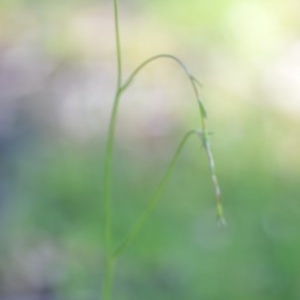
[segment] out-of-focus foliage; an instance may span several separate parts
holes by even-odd
[[[217,228],[214,217],[214,198],[204,151],[196,140],[190,140],[180,159],[167,189],[147,226],[122,257],[116,274],[115,299],[262,299],[300,299],[300,263],[299,254],[300,200],[299,181],[300,176],[299,137],[300,92],[299,88],[300,68],[300,30],[298,1],[131,1],[120,2],[121,26],[125,75],[142,60],[159,52],[171,52],[181,57],[204,84],[203,96],[208,109],[208,119],[228,224],[227,228]],[[101,286],[103,256],[102,233],[102,194],[103,159],[107,126],[115,82],[113,15],[110,1],[2,1],[0,5],[0,203],[0,298],[33,295],[49,296],[57,294],[64,299],[98,299]],[[114,219],[115,242],[119,241],[144,207],[160,178],[176,146],[186,129],[197,126],[197,109],[187,82],[176,66],[168,61],[150,65],[134,83],[122,101],[117,136],[113,177]]]

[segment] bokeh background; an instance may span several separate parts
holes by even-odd
[[[203,84],[202,96],[208,109],[208,121],[228,226],[224,228],[216,227],[213,191],[203,148],[196,140],[190,140],[179,160],[166,191],[142,233],[125,252],[119,262],[114,290],[114,299],[130,300],[135,299],[194,299],[293,300],[300,299],[300,184],[300,121],[300,2],[296,0],[268,0],[162,1],[122,0],[120,4],[120,19],[125,77],[143,60],[158,53],[171,53],[181,58]],[[103,161],[107,130],[116,80],[116,68],[112,1],[105,0],[0,0],[0,299],[29,300],[90,300],[99,299],[103,272],[102,197]],[[184,132],[199,125],[198,112],[189,83],[174,62],[161,60],[149,65],[134,82],[122,99],[117,131],[113,170],[114,236],[116,242],[123,236],[145,206]]]

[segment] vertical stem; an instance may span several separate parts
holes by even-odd
[[[103,291],[103,298],[100,299],[106,300],[111,299],[112,295],[113,276],[115,260],[111,259],[107,261],[105,277],[104,276]]]
[[[122,73],[122,69],[121,50],[119,29],[118,8],[117,0],[113,0],[114,8],[115,33],[116,41],[117,67],[117,82],[115,95],[110,120],[106,147],[104,167],[104,218],[105,252],[106,252],[105,259],[105,267],[103,284],[102,291],[102,300],[111,300],[113,278],[113,274],[115,262],[112,253],[112,224],[111,201],[111,188],[112,166],[112,161],[114,142],[116,122],[119,103],[121,95]]]
[[[118,73],[117,82],[117,88],[120,89],[122,81],[122,66],[121,47],[120,39],[119,26],[118,7],[117,0],[114,0],[114,11],[115,29],[116,44],[117,56],[117,75]]]

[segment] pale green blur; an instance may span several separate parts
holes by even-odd
[[[216,225],[214,195],[204,150],[197,141],[189,141],[181,156],[166,190],[149,223],[120,259],[114,290],[114,300],[151,299],[260,300],[297,300],[300,296],[300,260],[299,256],[300,198],[299,180],[300,176],[300,123],[300,30],[299,5],[297,1],[239,1],[235,0],[197,1],[144,1],[120,1],[120,22],[125,76],[151,55],[169,53],[180,57],[203,84],[202,96],[208,110],[208,125],[221,188],[224,213],[228,224],[223,229]],[[0,5],[0,161],[0,299],[39,295],[62,299],[99,300],[103,273],[102,196],[103,161],[107,127],[116,77],[112,3],[108,1],[39,1],[1,0]],[[177,66],[167,60],[153,64],[141,72],[122,99],[113,168],[114,230],[116,244],[120,241],[149,200],[181,138],[188,129],[198,127],[198,112],[189,83]]]

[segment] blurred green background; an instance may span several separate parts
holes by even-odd
[[[190,140],[181,156],[166,190],[151,219],[142,232],[119,260],[114,290],[114,299],[130,300],[135,299],[194,299],[293,300],[300,299],[300,185],[300,121],[300,2],[296,0],[280,0],[150,1],[122,0],[120,4],[120,19],[125,77],[143,60],[158,53],[171,53],[181,58],[205,86],[201,92],[208,111],[208,122],[223,198],[223,203],[228,224],[226,228],[216,227],[214,197],[204,150],[196,140]],[[0,299],[99,300],[103,272],[102,197],[103,160],[107,129],[116,79],[116,68],[112,1],[72,0],[57,1],[0,0]],[[199,126],[198,112],[189,83],[175,64],[164,60],[154,63],[142,72],[122,100],[117,130],[113,175],[114,241],[119,241],[144,208],[183,134],[189,129]]]

